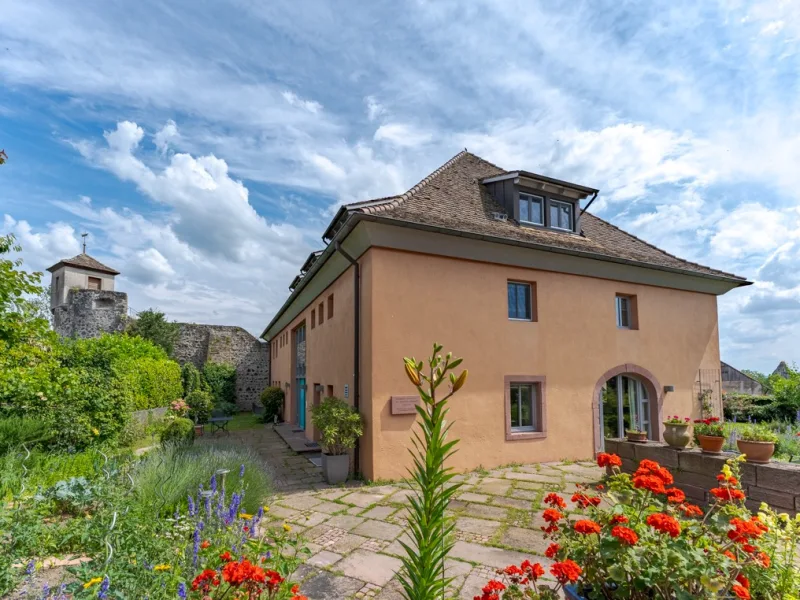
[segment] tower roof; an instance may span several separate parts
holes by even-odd
[[[121,274],[120,272],[103,264],[94,258],[85,253],[82,253],[74,257],[61,260],[47,269],[51,273],[64,266],[68,266],[115,275]]]

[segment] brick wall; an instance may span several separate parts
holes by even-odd
[[[718,485],[716,477],[727,459],[736,455],[729,453],[718,455],[704,454],[696,449],[679,451],[662,443],[654,442],[639,444],[621,440],[605,439],[606,452],[617,454],[622,458],[624,472],[632,473],[637,467],[640,460],[647,459],[655,460],[670,470],[675,478],[675,484],[696,502],[705,502],[709,500],[708,490]],[[757,510],[761,502],[767,502],[778,512],[800,513],[800,464],[772,462],[764,465],[741,463],[741,484],[748,498],[747,505],[753,510]]]

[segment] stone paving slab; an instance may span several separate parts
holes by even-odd
[[[380,493],[373,491],[367,492],[363,491],[359,491],[340,498],[339,501],[344,503],[351,504],[364,508],[366,508],[381,501],[389,495],[388,493]]]
[[[459,517],[455,523],[456,530],[462,531],[479,535],[491,536],[503,525],[500,522],[468,517]]]
[[[376,506],[366,512],[362,513],[362,517],[369,519],[379,519],[383,520],[388,518],[391,515],[398,510],[396,507],[390,506]]]
[[[530,554],[486,546],[478,544],[460,541],[456,541],[450,553],[450,557],[484,565],[495,568],[503,568],[511,564],[519,564],[526,559],[530,558]]]
[[[353,533],[376,539],[391,541],[397,538],[403,531],[400,526],[385,522],[376,520],[366,520],[352,530]]]
[[[323,550],[311,556],[307,561],[307,564],[322,568],[329,567],[342,559],[342,555],[325,550]]]
[[[337,565],[337,569],[347,576],[380,586],[387,584],[401,568],[402,564],[398,558],[361,550],[356,550]]]
[[[365,521],[364,517],[349,515],[333,515],[326,523],[327,525],[349,531],[353,529]]]
[[[302,588],[302,593],[311,600],[340,600],[351,597],[356,593],[364,586],[364,581],[357,579],[338,575],[328,572],[322,572],[315,576],[304,582]]]

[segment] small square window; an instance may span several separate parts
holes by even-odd
[[[527,223],[540,225],[544,225],[543,213],[544,199],[543,197],[526,194],[521,193],[519,197],[519,219],[521,223]]]
[[[324,321],[324,303],[321,302],[318,307],[318,310],[319,324],[322,325]]]
[[[327,302],[328,304],[328,312],[327,317],[329,321],[333,316],[334,308],[334,297],[332,293],[328,298]]]
[[[88,277],[88,290],[102,290],[102,281],[100,278],[92,277]]]
[[[616,320],[618,328],[627,329],[638,329],[638,321],[636,296],[618,294],[615,299],[616,305]]]
[[[313,310],[312,308],[310,322],[311,320],[311,329],[314,329],[316,325],[316,312],[314,308]]]
[[[507,286],[508,306],[508,318],[516,320],[525,320],[529,321],[533,320],[532,287],[531,283],[513,282],[508,282]]]
[[[571,231],[573,230],[573,204],[554,200],[550,200],[550,226],[554,228]]]
[[[546,428],[544,390],[545,378],[541,376],[522,376],[505,376],[506,441],[510,441],[526,439],[537,439],[546,437]]]

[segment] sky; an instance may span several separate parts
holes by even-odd
[[[80,251],[80,234],[88,231],[88,253],[121,271],[116,288],[127,292],[132,309],[158,308],[174,320],[240,325],[258,335],[287,297],[288,286],[309,252],[322,247],[321,234],[339,204],[403,192],[464,148],[507,169],[525,169],[601,189],[592,212],[678,256],[746,277],[755,284],[719,298],[721,358],[737,367],[771,371],[780,360],[800,363],[800,3],[788,0],[742,1],[411,1],[329,2],[273,0],[156,1],[84,0],[79,11],[72,2],[0,0],[0,145],[10,157],[0,169],[0,232],[16,234],[26,269],[41,270]]]

